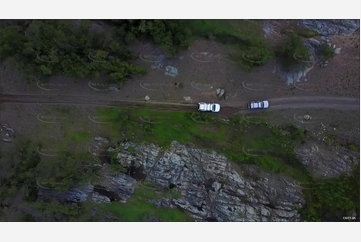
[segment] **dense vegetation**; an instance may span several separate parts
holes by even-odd
[[[1,42],[0,49],[1,61],[8,57],[14,57],[17,65],[22,70],[29,76],[29,74],[46,77],[52,75],[60,74],[69,77],[74,77],[78,78],[106,76],[110,82],[118,83],[127,81],[133,75],[146,73],[143,67],[130,64],[130,61],[135,58],[132,53],[126,50],[122,42],[116,39],[112,33],[102,34],[90,30],[90,21],[84,19],[79,26],[58,20],[35,20],[25,29],[15,26],[4,27],[0,29],[0,36]]]
[[[276,50],[276,56],[278,56],[282,64],[286,70],[292,70],[294,67],[302,65],[306,66],[309,60],[309,55],[307,47],[303,45],[302,39],[301,38],[298,34],[291,32],[292,33],[288,33],[288,35],[284,42],[280,44]]]
[[[14,197],[19,195],[29,202],[34,202],[37,200],[38,186],[39,185],[49,188],[53,188],[59,191],[65,191],[72,185],[82,182],[86,182],[98,172],[92,165],[96,163],[96,161],[89,159],[85,156],[76,156],[66,152],[53,159],[42,158],[38,152],[34,143],[29,140],[23,140],[19,139],[16,143],[15,149],[1,154],[0,161],[0,200],[2,206],[10,206]]]
[[[306,206],[301,210],[302,218],[306,221],[343,221],[348,222],[342,218],[350,216],[352,212],[360,214],[360,166],[356,166],[350,176],[344,175],[338,178],[317,180],[310,186],[310,190],[307,191],[308,199]]]
[[[1,206],[10,206],[12,202],[13,197],[17,194],[19,190],[23,190],[26,194],[25,199],[32,201],[36,200],[37,196],[37,185],[36,187],[37,172],[36,168],[40,162],[40,158],[38,154],[33,150],[27,148],[26,146],[30,144],[30,141],[26,142],[20,142],[15,149],[10,153],[10,157],[5,158],[3,153],[1,153],[0,162],[0,183],[1,185],[0,190]]]
[[[159,46],[170,56],[174,55],[181,49],[187,47],[192,39],[192,33],[185,22],[180,20],[113,20],[106,23],[116,28],[102,33],[91,30],[91,22],[83,19],[78,27],[74,23],[58,20],[33,20],[28,27],[12,26],[0,28],[0,51],[1,61],[13,56],[19,68],[32,78],[40,76],[45,77],[58,74],[77,78],[105,76],[110,82],[117,83],[126,81],[134,74],[146,74],[143,67],[130,64],[135,56],[125,47],[137,39],[149,39]]]
[[[192,39],[192,33],[185,20],[112,20],[112,22],[117,28],[116,32],[120,39],[124,40],[126,44],[127,43],[131,43],[137,39],[151,39],[154,43],[162,48],[166,52],[168,56],[173,56],[180,50],[187,47]]]
[[[246,71],[251,71],[254,67],[263,65],[276,53],[287,70],[294,66],[308,61],[307,49],[303,46],[300,36],[308,38],[317,35],[315,31],[300,27],[290,33],[286,41],[275,50],[266,45],[262,32],[262,21],[252,20],[105,20],[103,22],[107,28],[104,32],[95,31],[90,20],[83,20],[77,24],[71,21],[55,20],[34,20],[27,26],[19,25],[0,28],[0,55],[2,60],[8,57],[15,57],[19,67],[29,75],[31,72],[30,79],[33,75],[48,76],[58,74],[76,78],[105,76],[108,81],[116,83],[125,82],[133,75],[146,73],[143,67],[130,64],[135,57],[126,47],[136,40],[150,40],[164,51],[168,57],[173,56],[183,49],[187,48],[192,41],[199,37],[217,41],[223,44],[227,49],[230,60],[235,62]],[[327,48],[322,47],[321,54],[327,59],[331,58],[331,54]],[[295,57],[302,61],[297,61]]]
[[[267,48],[262,35],[262,31],[259,27],[259,23],[256,23],[256,29],[253,25],[247,26],[247,21],[238,21],[237,23],[227,20],[138,20],[115,20],[111,21],[117,26],[117,34],[129,44],[135,39],[145,38],[153,40],[154,43],[162,47],[170,57],[175,54],[180,50],[185,48],[195,39],[200,37],[218,41],[231,51],[231,59],[239,64],[245,70],[250,71],[253,67],[263,65],[274,54],[271,50]]]
[[[248,71],[257,66],[263,65],[274,53],[265,46],[259,22],[256,24],[257,28],[240,24],[236,26],[226,20],[109,20],[103,22],[110,28],[103,32],[92,31],[91,21],[83,20],[78,24],[70,21],[58,20],[34,20],[28,25],[13,25],[0,28],[0,51],[1,61],[11,56],[15,59],[19,68],[25,72],[28,77],[33,78],[40,76],[44,77],[59,74],[77,78],[106,76],[110,82],[125,82],[133,75],[146,73],[142,67],[129,64],[135,56],[126,49],[127,45],[142,39],[150,40],[163,49],[169,58],[179,51],[186,48],[195,38],[202,37],[216,40],[224,44],[230,51],[231,60],[235,61],[243,68]]]

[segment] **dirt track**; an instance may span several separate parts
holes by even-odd
[[[150,101],[126,100],[105,96],[98,96],[85,95],[81,96],[77,95],[70,95],[48,94],[44,95],[34,94],[35,95],[27,94],[1,94],[0,103],[11,103],[34,104],[49,104],[82,105],[118,107],[139,108],[148,108],[160,110],[179,111],[195,111],[197,103],[182,103],[162,102]],[[302,97],[290,97],[269,99],[270,103],[270,109],[268,111],[295,108],[326,108],[344,110],[360,110],[360,100],[355,98],[333,97],[313,97],[304,96]],[[247,101],[237,102],[226,102],[226,101],[221,104],[226,109],[233,109],[232,113],[248,113],[252,111],[246,109]],[[231,114],[228,111],[227,114]]]

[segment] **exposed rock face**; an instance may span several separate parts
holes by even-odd
[[[300,25],[316,31],[321,35],[323,36],[340,35],[348,35],[352,34],[360,28],[360,20],[312,20],[306,19],[308,20],[299,20],[298,24]]]
[[[174,187],[181,192],[182,197],[178,199],[168,199],[148,201],[160,207],[177,207],[188,212],[197,220],[202,221],[206,220],[227,221],[297,221],[299,216],[295,208],[300,208],[304,202],[301,192],[291,181],[264,172],[253,166],[243,166],[242,171],[238,173],[226,158],[213,152],[204,151],[188,146],[173,142],[170,148],[164,151],[152,144],[135,147],[135,152],[130,153],[126,149],[118,153],[119,162],[126,166],[134,165],[143,167],[143,171],[146,175],[146,180],[165,188]]]
[[[134,179],[123,173],[120,173],[115,176],[108,175],[104,175],[98,182],[93,182],[96,184],[90,184],[70,188],[68,191],[62,192],[57,191],[43,188],[39,188],[38,198],[41,200],[48,201],[71,202],[86,202],[88,201],[96,203],[108,203],[112,201],[117,201],[125,203],[129,197],[133,194],[136,183]]]
[[[292,71],[287,72],[283,70],[283,67],[279,65],[274,67],[273,73],[276,74],[286,81],[287,85],[291,85],[295,83],[296,82],[300,82],[302,78],[305,78],[308,72],[310,72],[313,68],[313,66],[309,67],[309,68]]]
[[[159,200],[149,200],[148,202],[160,207],[171,208],[177,208],[187,212],[197,221],[299,221],[299,215],[296,209],[302,207],[304,202],[300,188],[296,186],[292,180],[284,178],[265,172],[254,166],[234,167],[224,156],[203,150],[197,149],[189,145],[182,145],[174,141],[168,150],[163,150],[154,144],[145,144],[137,146],[131,143],[124,143],[116,148],[110,148],[112,152],[118,152],[118,158],[120,163],[125,166],[132,167],[145,175],[135,175],[163,188],[170,188],[179,190],[182,198],[163,198]],[[115,176],[105,174],[96,182],[92,182],[87,185],[74,187],[65,192],[59,192],[43,188],[39,188],[38,198],[44,201],[56,200],[62,202],[83,202],[90,201],[96,203],[108,203],[113,201],[126,202],[128,198],[132,196],[137,181],[126,174],[120,173]],[[129,169],[130,176],[135,176],[133,172]]]
[[[263,33],[265,38],[267,38],[271,35],[272,31],[272,26],[268,21],[264,21],[263,26]]]
[[[308,50],[309,54],[309,61],[305,61],[297,59],[296,55],[295,58],[300,62],[298,63],[304,62],[302,63],[307,65],[306,66],[300,65],[293,70],[289,71],[285,71],[283,67],[280,65],[276,65],[274,68],[273,73],[278,75],[279,76],[284,80],[285,80],[288,85],[294,84],[295,82],[299,82],[311,71],[318,60],[318,55],[320,47],[322,43],[320,41],[311,38],[304,41],[304,46],[306,46]]]
[[[353,166],[359,164],[359,154],[341,147],[333,149],[312,143],[313,144],[307,144],[296,147],[295,151],[302,164],[303,164],[312,172],[315,177],[331,178],[340,176],[342,174],[351,172]]]

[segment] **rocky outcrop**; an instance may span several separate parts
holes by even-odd
[[[312,172],[315,177],[330,178],[338,177],[342,174],[347,174],[351,172],[353,167],[359,163],[359,154],[341,147],[336,148],[326,147],[324,145],[316,143],[308,143],[306,144],[297,146],[295,149],[295,152],[302,164],[303,164]]]
[[[309,67],[305,69],[301,69],[292,71],[285,71],[281,65],[276,65],[273,70],[273,74],[275,74],[277,75],[284,80],[285,80],[287,85],[292,85],[296,82],[300,82],[302,79],[306,77],[307,73],[313,69],[313,66]]]
[[[304,19],[298,21],[298,25],[303,26],[316,31],[321,35],[323,36],[342,35],[348,35],[352,34],[360,28],[360,20],[316,20]]]
[[[301,79],[305,78],[307,73],[316,65],[318,65],[321,67],[325,67],[328,65],[328,61],[325,61],[320,58],[320,53],[319,53],[321,45],[327,43],[331,48],[330,38],[335,35],[350,35],[354,33],[359,30],[360,26],[360,20],[311,20],[307,19],[305,20],[298,20],[297,23],[300,26],[308,28],[314,30],[320,34],[321,36],[320,40],[310,38],[303,40],[304,45],[308,48],[309,52],[309,61],[298,60],[295,55],[295,59],[299,61],[299,65],[294,67],[292,71],[285,71],[281,65],[276,65],[274,69],[273,73],[281,77],[288,85],[293,84],[296,82],[302,81]],[[272,25],[266,20],[264,24],[263,30],[265,37],[269,37],[273,33],[276,31],[272,30]],[[335,54],[339,54],[341,51],[340,47],[333,46],[334,52]]]
[[[312,38],[307,39],[303,41],[304,46],[307,47],[309,55],[309,61],[298,60],[296,56],[293,57],[299,61],[299,65],[294,67],[294,69],[290,71],[285,71],[283,67],[279,64],[274,67],[273,73],[276,74],[284,80],[285,80],[288,85],[293,84],[296,82],[299,82],[306,78],[306,75],[313,69],[315,65],[319,65],[321,67],[325,67],[328,65],[328,61],[324,61],[320,56],[320,49],[323,44],[327,44],[331,47],[332,46],[329,42],[329,38],[324,37],[319,40]],[[337,48],[334,44],[333,48],[335,54],[339,54],[342,48]]]
[[[117,147],[109,148],[109,151],[117,153],[117,158],[122,165],[129,168],[127,174],[120,173],[114,176],[107,174],[102,175],[96,182],[90,182],[86,185],[74,187],[65,192],[60,192],[48,189],[43,186],[39,188],[38,198],[43,201],[80,202],[108,203],[115,201],[124,203],[132,196],[138,180],[145,180],[160,188],[177,189],[181,196],[177,198],[163,198],[155,200],[146,200],[150,203],[163,208],[176,208],[188,213],[197,221],[299,221],[299,216],[297,209],[302,207],[304,203],[300,189],[293,180],[263,171],[257,167],[248,165],[236,166],[225,157],[214,152],[198,149],[190,145],[182,145],[174,141],[166,151],[153,144],[147,144],[137,145],[126,142]]]
[[[136,184],[136,180],[123,173],[120,173],[114,176],[106,174],[100,177],[97,182],[89,182],[89,184],[73,187],[66,191],[62,192],[47,188],[47,187],[39,184],[39,180],[38,183],[39,187],[38,198],[43,201],[58,201],[63,203],[70,202],[74,202],[78,203],[85,202],[104,203],[108,203],[112,201],[117,201],[125,203],[132,195],[134,191],[134,187]]]
[[[126,148],[118,152],[119,162],[124,166],[142,167],[146,180],[155,184],[160,187],[178,189],[183,197],[176,199],[163,198],[159,200],[148,200],[152,203],[160,207],[179,208],[191,214],[195,220],[202,221],[206,220],[211,221],[297,221],[300,217],[295,209],[301,207],[304,202],[300,189],[294,185],[293,181],[264,172],[253,166],[243,166],[240,172],[223,156],[209,151],[197,149],[191,146],[173,142],[169,149],[165,150],[151,144],[146,144],[134,147],[135,151],[129,153]]]

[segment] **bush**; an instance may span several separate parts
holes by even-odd
[[[303,140],[306,134],[306,130],[299,129],[298,127],[292,124],[287,126],[286,125],[285,130],[288,130],[286,131],[290,132],[290,136],[291,140]]]
[[[335,54],[333,48],[326,43],[325,43],[320,46],[320,53],[321,57],[325,60],[329,60],[333,58]]]
[[[11,201],[21,188],[25,190],[27,194],[24,199],[31,200],[36,200],[37,189],[36,182],[38,172],[37,169],[38,165],[41,161],[40,157],[33,148],[34,148],[28,140],[20,140],[15,143],[15,147],[9,155],[3,155],[0,160],[0,171],[6,171],[6,173],[0,173],[0,193],[1,201],[4,205]],[[33,196],[35,191],[35,197]]]
[[[351,143],[347,143],[346,147],[350,150],[358,152],[356,151],[359,151],[359,148],[353,144]]]
[[[320,34],[316,31],[305,27],[301,27],[297,29],[298,36],[299,35],[303,37],[308,38],[314,37],[319,35]]]
[[[23,50],[22,46],[24,45],[24,36],[20,27],[14,26],[10,26],[8,27],[0,28],[0,62],[1,62],[7,58],[12,56],[12,55],[20,53],[23,51],[30,51],[26,48]]]

